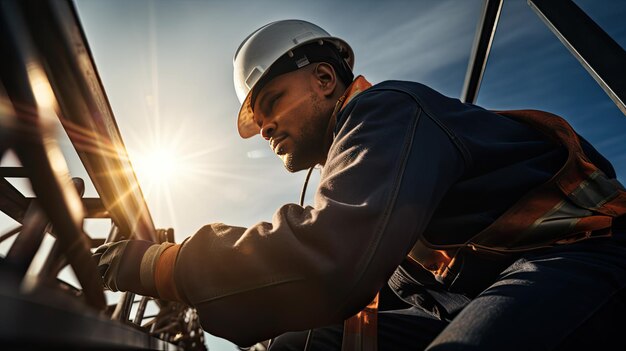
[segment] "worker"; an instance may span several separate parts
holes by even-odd
[[[250,34],[234,55],[234,82],[241,105],[237,120],[239,133],[244,139],[260,133],[290,173],[321,165],[321,177],[312,207],[288,203],[278,208],[271,220],[244,228],[219,223],[207,225],[179,244],[129,240],[105,244],[94,252],[107,288],[184,302],[197,309],[205,331],[244,346],[271,339],[270,350],[340,350],[346,321],[372,302],[378,300],[376,343],[380,350],[499,350],[626,349],[626,339],[622,334],[626,316],[626,250],[624,226],[626,194],[611,164],[559,116],[536,110],[492,111],[445,96],[419,83],[389,80],[372,86],[363,76],[353,76],[355,54],[347,42],[304,20],[285,20],[271,23]]]

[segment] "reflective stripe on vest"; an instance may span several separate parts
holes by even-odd
[[[519,110],[495,112],[527,124],[546,135],[551,140],[567,149],[568,157],[561,169],[547,182],[530,191],[490,225],[466,242],[448,245],[435,245],[421,238],[415,245],[408,256],[438,276],[445,275],[446,269],[454,263],[454,257],[460,248],[468,247],[476,251],[498,254],[504,254],[575,242],[595,237],[610,236],[613,219],[626,214],[626,190],[616,179],[610,179],[588,159],[584,153],[578,137],[570,125],[560,117],[546,112],[533,110]]]

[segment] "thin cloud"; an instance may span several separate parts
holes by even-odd
[[[355,39],[359,45],[363,40],[368,42],[362,46],[367,50],[359,56],[360,67],[365,71],[380,71],[380,67],[384,67],[386,76],[401,77],[417,72],[427,73],[451,65],[468,56],[473,38],[476,25],[476,16],[479,11],[480,6],[473,2],[455,2],[450,1],[438,3],[430,8],[425,7],[418,15],[402,23],[397,23],[391,18],[381,17],[381,23],[389,23],[388,29],[384,31],[379,31],[377,36]]]

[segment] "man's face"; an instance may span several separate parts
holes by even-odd
[[[290,172],[294,172],[324,163],[326,158],[325,142],[329,119],[334,105],[323,93],[318,87],[317,78],[313,72],[314,68],[310,66],[276,77],[263,87],[257,96],[254,106],[254,119],[261,129],[261,135],[268,140],[272,149],[282,160],[286,169]]]

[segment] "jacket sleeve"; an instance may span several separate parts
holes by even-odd
[[[313,206],[303,207],[293,204],[284,205],[277,210],[271,222],[261,222],[247,229],[219,224],[206,225],[182,245],[176,261],[174,275],[178,289],[186,301],[198,309],[204,329],[214,335],[228,339],[240,345],[247,345],[270,338],[287,331],[300,330],[340,322],[367,305],[406,255],[428,222],[431,215],[446,191],[462,172],[464,161],[449,132],[421,110],[419,104],[407,93],[389,90],[363,92],[341,112]]]

